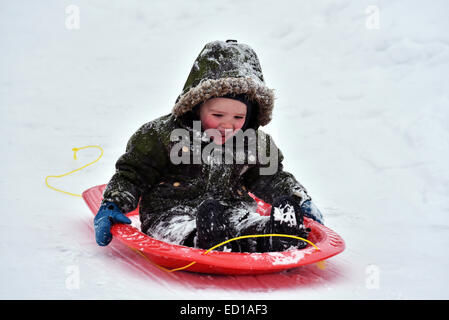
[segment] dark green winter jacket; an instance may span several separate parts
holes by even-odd
[[[310,198],[304,188],[293,175],[283,170],[282,162],[283,156],[268,134],[258,128],[270,123],[274,100],[273,91],[266,87],[258,59],[254,51],[247,45],[229,40],[225,42],[217,41],[206,44],[195,61],[182,92],[177,99],[171,113],[143,125],[129,140],[124,154],[117,160],[115,173],[111,178],[103,195],[105,201],[111,201],[117,204],[125,214],[139,206],[142,232],[146,232],[158,216],[176,206],[183,204],[196,208],[203,201],[210,198],[226,202],[230,205],[238,206],[245,202],[255,204],[248,191],[270,204],[274,198],[283,195],[295,195],[301,204]],[[239,163],[213,162],[201,161],[201,163],[173,163],[170,155],[176,147],[175,154],[180,155],[185,151],[192,158],[195,150],[201,153],[211,142],[196,139],[203,134],[194,129],[193,121],[199,119],[192,109],[210,98],[244,93],[258,106],[249,126],[255,130],[257,139],[245,140],[245,147],[256,145],[256,150],[265,156],[265,160],[254,154],[244,153],[245,161]],[[184,129],[190,141],[180,148],[180,141],[170,136],[175,129]],[[260,168],[275,167],[277,169],[271,175],[261,174]],[[266,163],[272,152],[277,152],[276,163]],[[223,146],[223,153],[227,152],[236,159],[235,150],[228,150]]]

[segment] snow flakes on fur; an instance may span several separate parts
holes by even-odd
[[[274,102],[274,94],[273,89],[269,89],[265,84],[259,61],[256,54],[248,45],[232,42],[213,41],[207,44],[203,49],[195,61],[182,92],[178,97],[172,111],[173,115],[178,117],[191,110],[194,106],[214,97],[220,97],[229,94],[235,95],[244,93],[248,95],[251,100],[257,103],[259,107],[258,122],[260,126],[264,126],[271,121]]]

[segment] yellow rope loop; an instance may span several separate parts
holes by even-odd
[[[50,175],[45,178],[45,182],[47,186],[49,188],[62,193],[69,195],[79,197],[83,197],[81,196],[83,195],[79,194],[72,193],[58,189],[49,185],[48,180],[50,178],[61,178],[81,170],[87,167],[88,166],[93,164],[98,161],[103,155],[103,150],[100,146],[94,145],[90,145],[92,146],[86,146],[78,148],[74,148],[71,150],[75,153],[73,155],[75,160],[78,160],[77,159],[76,155],[77,151],[88,148],[96,148],[100,149],[101,153],[99,157],[95,160],[79,168],[73,170],[64,174],[58,175]]]

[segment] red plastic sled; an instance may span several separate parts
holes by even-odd
[[[183,270],[188,271],[215,274],[259,274],[276,272],[322,261],[342,252],[345,247],[344,240],[336,233],[330,229],[306,217],[304,223],[311,231],[308,240],[314,244],[318,249],[309,244],[304,249],[265,253],[244,253],[212,251],[206,254],[206,250],[172,244],[157,240],[143,233],[134,226],[123,224],[114,224],[111,230],[112,235],[129,247],[138,251],[153,263],[170,271],[187,266],[193,262],[193,264]],[[98,212],[106,185],[98,185],[83,192],[83,198],[94,215]],[[269,215],[271,206],[250,194],[258,203],[258,213],[264,215]],[[139,214],[137,209],[127,214],[128,217]]]

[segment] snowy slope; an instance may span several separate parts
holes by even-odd
[[[3,174],[0,180],[0,198],[3,204],[3,217],[0,223],[0,299],[39,299],[140,299],[257,299],[346,299],[448,298],[449,240],[449,103],[447,79],[449,68],[448,3],[444,1],[243,1],[126,1],[34,1],[0,2],[0,122]],[[325,216],[327,225],[343,236],[347,245],[346,251],[328,261],[324,270],[313,265],[278,274],[253,277],[216,277],[180,272],[169,274],[154,267],[116,240],[106,248],[97,247],[93,237],[92,215],[82,199],[51,190],[45,184],[45,176],[65,173],[94,160],[100,155],[97,149],[80,150],[75,161],[71,148],[99,144],[105,151],[99,162],[71,176],[49,180],[53,186],[78,194],[92,186],[107,183],[130,135],[144,123],[169,112],[186,79],[195,58],[207,41],[236,39],[253,47],[259,56],[268,86],[275,89],[277,99],[272,123],[266,127],[285,155],[285,167],[303,183]],[[67,29],[68,5],[79,7],[79,29]],[[379,13],[378,28],[373,28],[373,12],[370,5]]]

